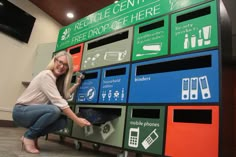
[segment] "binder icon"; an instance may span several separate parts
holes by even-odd
[[[182,100],[188,100],[189,98],[189,78],[183,78],[182,81]]]
[[[183,78],[182,81],[182,100],[197,100],[198,98],[198,94],[199,90],[198,85],[199,83],[200,88],[201,96],[202,94],[202,99],[207,99],[211,98],[211,95],[209,86],[207,76],[202,76],[200,77]]]
[[[192,79],[191,77],[190,86],[190,99],[195,100],[199,99],[198,98],[198,78],[197,77],[193,77]]]
[[[200,87],[202,95],[203,100],[204,99],[208,99],[212,97],[211,96],[208,82],[207,76],[201,76],[203,77],[199,77]]]

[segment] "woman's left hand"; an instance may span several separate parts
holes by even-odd
[[[79,85],[80,85],[82,80],[81,77],[77,77],[76,83],[74,85],[78,86]]]

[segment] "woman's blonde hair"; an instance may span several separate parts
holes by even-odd
[[[53,70],[55,61],[55,59],[61,56],[66,56],[68,64],[68,69],[65,74],[62,75],[58,77],[56,83],[58,90],[63,98],[68,99],[70,97],[70,93],[67,91],[69,90],[72,77],[73,73],[73,62],[71,54],[63,50],[64,51],[61,51],[57,52],[49,63],[47,67],[45,68],[48,70]]]

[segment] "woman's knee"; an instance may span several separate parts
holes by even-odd
[[[53,105],[49,105],[48,108],[48,112],[51,112],[49,113],[56,117],[60,117],[61,116],[61,112],[60,108],[56,107],[58,106]]]

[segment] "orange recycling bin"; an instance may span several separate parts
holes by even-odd
[[[80,70],[81,63],[83,50],[84,44],[85,43],[80,43],[82,44],[75,45],[71,47],[67,48],[67,51],[72,55],[73,59],[74,67],[73,66],[73,71],[76,72]]]
[[[165,155],[173,157],[218,157],[219,151],[219,106],[168,106],[167,120],[166,141],[165,151]]]

